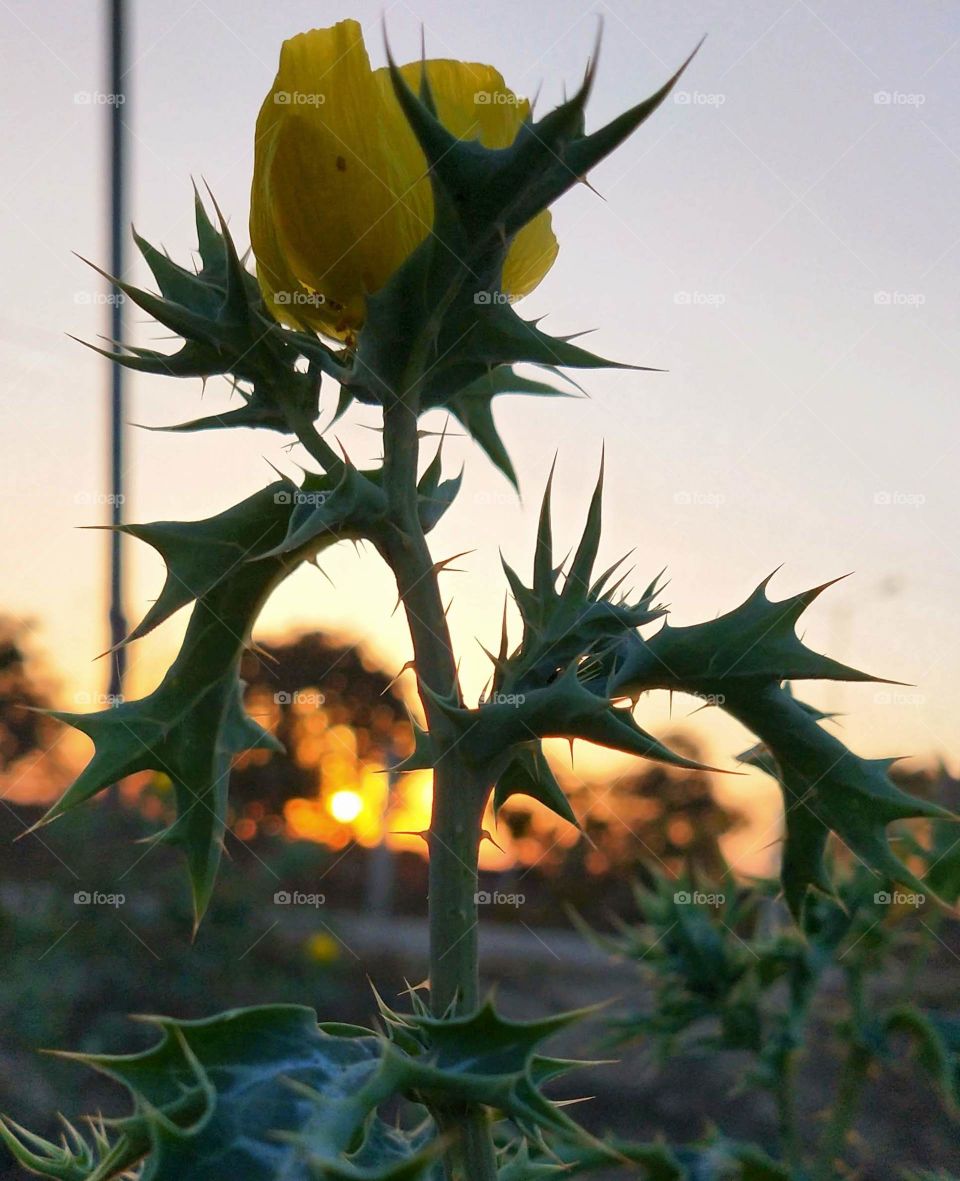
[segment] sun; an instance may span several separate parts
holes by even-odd
[[[334,792],[330,798],[328,805],[328,809],[332,817],[340,823],[348,824],[354,821],[359,815],[363,807],[363,800],[358,792],[344,789]]]

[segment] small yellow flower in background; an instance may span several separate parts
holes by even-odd
[[[307,957],[317,963],[326,964],[336,962],[340,957],[340,946],[335,938],[328,933],[320,932],[309,937],[306,941],[304,947]]]
[[[431,230],[434,204],[424,156],[395,97],[387,68],[371,69],[359,23],[347,19],[328,29],[310,30],[283,43],[278,74],[257,119],[250,229],[259,280],[266,301],[282,322],[346,339],[362,326],[366,295],[378,291]],[[459,138],[477,138],[488,148],[509,147],[530,110],[528,101],[516,98],[493,67],[451,60],[434,60],[424,63],[440,121]],[[558,248],[549,212],[543,211],[516,235],[506,258],[502,280],[503,296],[517,298],[534,289],[552,265]],[[400,67],[407,84],[416,92],[420,84],[421,62]]]

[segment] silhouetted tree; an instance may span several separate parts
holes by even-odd
[[[405,753],[411,741],[409,723],[399,693],[395,691],[388,676],[369,661],[356,646],[345,645],[324,634],[311,632],[286,642],[262,644],[245,655],[241,674],[247,685],[247,706],[261,723],[269,726],[286,748],[286,754],[252,753],[240,761],[235,771],[231,795],[239,803],[260,802],[269,813],[279,813],[287,799],[296,796],[312,796],[322,785],[318,780],[318,760],[311,757],[311,743],[319,731],[338,726],[350,727],[358,758],[389,763]]]

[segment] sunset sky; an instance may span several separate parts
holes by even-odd
[[[957,753],[960,549],[957,468],[960,121],[960,11],[953,3],[603,2],[490,0],[481,6],[421,0],[351,4],[250,0],[134,1],[131,97],[124,111],[132,137],[136,229],[184,260],[193,246],[191,177],[206,179],[245,246],[254,122],[285,36],[350,15],[362,20],[373,64],[382,64],[381,13],[398,61],[418,57],[421,25],[429,55],[490,62],[542,111],[578,83],[602,16],[604,44],[588,126],[597,126],[659,86],[705,33],[708,39],[673,99],[591,178],[554,209],[561,254],[549,276],[520,309],[557,334],[595,328],[589,348],[668,372],[588,374],[589,400],[501,402],[497,418],[522,480],[523,501],[465,439],[451,441],[450,469],[467,460],[463,495],[432,538],[436,557],[475,547],[445,583],[468,686],[478,691],[487,672],[476,638],[495,643],[504,592],[497,548],[526,575],[539,496],[555,449],[559,454],[555,502],[559,549],[576,540],[604,442],[608,489],[604,559],[634,548],[638,584],[667,565],[674,622],[694,622],[732,607],[781,562],[771,590],[781,596],[854,570],[810,611],[806,640],[840,659],[917,687],[817,687],[811,698],[848,712],[843,733],[861,754]],[[107,364],[66,338],[106,332],[105,286],[71,252],[106,263],[105,72],[100,4],[3,0],[3,265],[0,269],[0,427],[4,441],[0,608],[36,621],[36,641],[69,709],[104,689],[105,665],[90,662],[105,646],[105,536],[76,528],[104,521]],[[227,507],[274,477],[268,463],[296,471],[280,436],[258,431],[176,436],[131,432],[128,519],[198,518]],[[373,554],[344,546],[323,561],[331,583],[309,568],[283,586],[259,623],[261,636],[314,626],[339,630],[399,667],[410,653],[390,578]],[[135,377],[129,419],[157,426],[199,414],[199,383]],[[140,695],[159,679],[182,627],[181,617],[132,650],[131,690]],[[159,588],[163,569],[148,549],[130,545],[129,616],[137,619]],[[369,412],[336,429],[354,461],[374,459],[379,445]],[[745,742],[734,726],[699,715],[713,758],[728,760]],[[642,714],[653,730],[667,726],[665,703]],[[144,344],[156,331],[134,316],[133,340]],[[226,393],[210,382],[205,404],[225,407]],[[147,284],[148,272],[137,260],[128,277]],[[674,722],[695,705],[674,702]]]

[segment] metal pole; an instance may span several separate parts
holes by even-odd
[[[126,0],[108,0],[110,90],[109,112],[110,200],[109,226],[111,274],[120,278],[125,274],[126,210],[126,59],[127,37]],[[124,503],[124,449],[125,437],[124,383],[125,369],[112,362],[110,401],[110,516],[113,527],[122,523]],[[124,606],[123,535],[114,529],[110,534],[109,575],[110,592],[109,623],[111,648],[116,645],[128,634]],[[122,698],[126,661],[126,650],[121,647],[111,654],[108,692],[110,701],[116,703]],[[114,288],[110,302],[110,338],[117,343],[124,338],[123,296]]]

